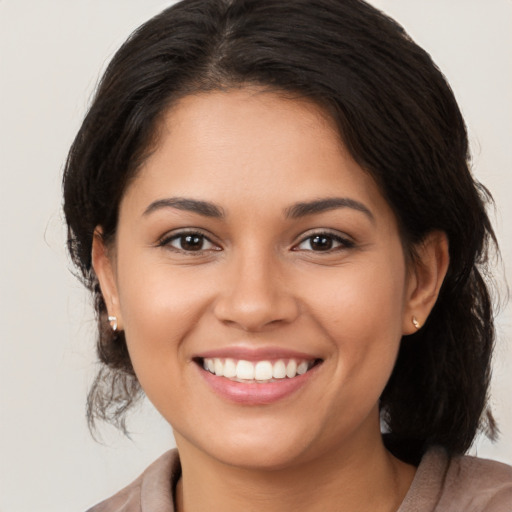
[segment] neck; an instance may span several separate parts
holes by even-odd
[[[379,512],[393,512],[398,509],[414,477],[415,468],[398,461],[384,447],[380,438],[374,444],[367,445],[363,452],[343,447],[320,456],[290,465],[283,469],[250,469],[231,466],[209,456],[177,435],[176,438],[182,463],[182,477],[176,490],[177,512],[193,512],[203,510],[214,512],[233,512],[241,510],[264,510],[268,512],[281,512],[285,510],[298,510],[310,512],[322,512],[329,510],[360,512],[366,511]]]

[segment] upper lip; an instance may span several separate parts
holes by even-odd
[[[258,348],[239,346],[233,346],[222,348],[209,350],[196,354],[194,358],[208,359],[213,358],[225,359],[229,358],[239,360],[255,361],[287,359],[308,360],[306,361],[320,359],[318,356],[308,353],[291,350],[278,347],[256,347]]]

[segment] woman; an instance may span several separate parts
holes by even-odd
[[[397,24],[360,0],[194,0],[177,3],[134,32],[111,62],[70,152],[63,181],[71,254],[95,297],[99,324],[98,354],[104,365],[89,395],[89,419],[110,419],[122,425],[124,412],[143,391],[173,428],[178,449],[163,456],[131,485],[93,511],[287,510],[370,510],[374,511],[511,510],[512,470],[504,465],[463,456],[480,428],[496,431],[486,403],[494,335],[490,295],[482,275],[494,234],[485,210],[486,192],[469,174],[467,137],[463,120],[448,85],[427,54],[412,42]]]

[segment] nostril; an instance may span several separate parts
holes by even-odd
[[[227,288],[225,292],[219,295],[214,303],[213,312],[217,319],[227,326],[233,327],[248,332],[258,332],[276,328],[281,325],[288,324],[294,321],[300,313],[298,304],[294,297],[280,288],[279,280],[265,275],[252,268],[238,272],[236,283]]]

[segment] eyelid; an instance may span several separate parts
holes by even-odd
[[[176,252],[180,252],[192,254],[201,254],[201,253],[213,250],[217,251],[222,249],[219,244],[213,241],[212,236],[206,233],[202,229],[193,227],[187,227],[170,231],[166,233],[158,239],[155,245],[158,247],[167,247],[176,251]],[[195,251],[185,251],[187,250],[173,247],[170,243],[175,240],[187,235],[192,235],[201,236],[213,246],[212,248],[202,249]]]
[[[349,249],[356,245],[353,239],[347,235],[338,231],[327,228],[320,228],[318,229],[314,229],[302,234],[297,242],[293,245],[292,250],[297,251],[303,250],[308,252],[331,253],[338,250]],[[300,249],[299,246],[308,240],[316,236],[323,236],[321,235],[330,237],[339,243],[340,246],[324,251],[314,251],[311,249]]]

